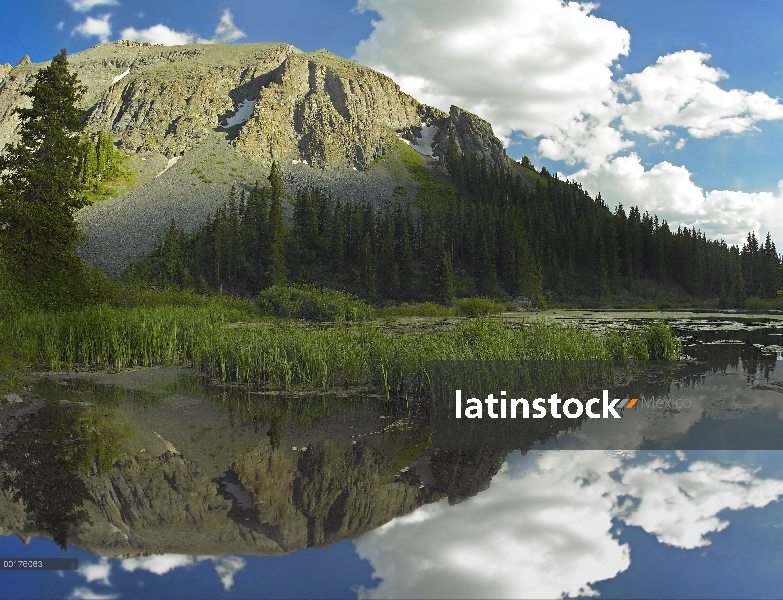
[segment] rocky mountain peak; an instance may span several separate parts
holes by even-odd
[[[231,186],[248,187],[255,181],[264,181],[274,160],[281,166],[283,183],[292,194],[301,187],[318,187],[343,202],[370,201],[379,204],[395,200],[394,190],[402,187],[414,195],[418,186],[399,159],[400,137],[422,156],[434,168],[454,144],[460,151],[483,156],[489,165],[504,166],[510,161],[489,123],[456,106],[447,114],[408,95],[388,76],[324,50],[306,53],[287,43],[166,46],[120,41],[99,45],[69,56],[69,65],[86,89],[83,102],[89,135],[109,130],[137,176],[135,187],[116,199],[87,207],[78,215],[86,241],[80,252],[88,261],[102,265],[110,273],[121,273],[130,261],[147,254],[173,218],[185,230],[195,229],[224,202]],[[15,140],[20,122],[14,108],[30,104],[25,94],[44,65],[26,60],[7,73],[0,87],[0,148]]]
[[[239,151],[259,164],[302,162],[319,169],[356,169],[362,171],[390,150],[394,133],[414,139],[423,127],[435,127],[424,153],[435,157],[442,156],[449,143],[456,143],[462,151],[478,152],[497,165],[506,161],[501,143],[493,136],[490,124],[454,106],[449,115],[420,103],[402,91],[391,78],[322,49],[310,54],[284,43],[217,45],[156,46],[136,42],[120,41],[99,45],[70,57],[70,64],[88,90],[84,98],[89,130],[111,129],[126,153],[159,152],[169,157],[181,155],[200,145],[211,133],[218,132]],[[13,85],[4,85],[0,98],[0,145],[10,141],[18,124],[11,108],[24,103],[23,93],[38,67],[26,56],[15,68],[31,64]]]

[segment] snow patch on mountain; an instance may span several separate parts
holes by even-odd
[[[126,71],[115,77],[112,81],[112,85],[116,84],[130,74],[130,69],[129,67]]]
[[[235,114],[227,119],[226,124],[223,128],[226,129],[238,125],[243,124],[249,120],[253,113],[256,102],[251,100],[244,100],[238,107]]]

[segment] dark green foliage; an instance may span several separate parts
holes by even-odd
[[[694,229],[679,228],[673,233],[666,222],[632,207],[627,215],[622,204],[611,214],[599,194],[594,200],[576,183],[561,180],[542,169],[540,176],[531,176],[527,167],[522,165],[522,173],[512,170],[492,171],[479,159],[450,152],[446,164],[461,194],[453,210],[461,217],[452,231],[455,264],[461,266],[472,260],[478,292],[497,296],[497,290],[490,291],[495,275],[504,292],[534,298],[540,306],[544,290],[567,302],[581,296],[603,299],[641,279],[678,284],[695,298],[714,299],[721,298],[723,303],[742,306],[746,295],[771,298],[781,286],[781,261],[769,236],[762,246],[751,233],[741,255],[738,248],[721,241],[708,240],[704,234]]]
[[[465,317],[476,317],[494,314],[498,314],[508,309],[507,304],[498,303],[488,298],[477,297],[458,300],[455,304],[455,315]]]
[[[212,221],[191,237],[171,230],[149,258],[133,271],[162,286],[168,281],[191,288],[208,287],[251,296],[268,286],[293,281],[344,289],[373,303],[434,302],[449,305],[455,296],[481,296],[505,300],[523,295],[541,309],[551,301],[602,307],[623,290],[637,290],[640,280],[678,285],[693,297],[719,301],[724,306],[743,306],[747,296],[771,298],[781,286],[781,261],[769,236],[761,245],[752,234],[742,251],[692,229],[671,230],[666,222],[632,207],[627,214],[621,204],[611,213],[599,194],[594,200],[578,184],[562,180],[543,169],[540,175],[527,168],[498,171],[479,159],[451,151],[445,161],[457,190],[436,181],[417,156],[402,155],[421,185],[413,203],[400,201],[378,209],[368,203],[340,204],[316,188],[298,191],[289,228],[284,217],[282,190],[276,164],[269,175],[269,187],[253,189],[246,204],[241,198],[237,209],[234,193]]]
[[[77,158],[77,177],[85,190],[97,191],[101,182],[110,181],[119,175],[122,156],[114,147],[111,134],[105,131],[100,131],[94,141],[85,135],[81,140],[79,146]]]
[[[14,500],[23,502],[29,519],[35,527],[48,533],[64,551],[67,546],[68,536],[71,529],[77,527],[87,519],[87,512],[83,507],[84,500],[88,497],[88,490],[80,475],[80,466],[84,463],[85,447],[80,434],[80,409],[72,406],[63,406],[59,403],[49,402],[39,411],[24,417],[16,429],[5,440],[0,456],[5,472],[1,487],[11,492]]]
[[[333,322],[360,321],[369,319],[372,315],[372,309],[365,303],[357,300],[346,293],[318,287],[311,285],[289,286],[279,286],[275,285],[262,291],[258,296],[257,303],[261,314],[281,318],[290,318],[315,322]]]
[[[764,243],[760,244],[754,233],[749,233],[741,252],[741,262],[743,278],[744,295],[761,298],[774,298],[783,285],[781,278],[781,260],[777,253],[775,245],[768,232]]]
[[[7,276],[28,302],[53,307],[76,302],[81,294],[86,271],[84,264],[76,255],[75,247],[81,238],[73,213],[85,204],[80,193],[81,185],[76,175],[76,165],[80,141],[79,134],[84,127],[78,104],[84,92],[75,75],[69,72],[66,54],[64,49],[52,61],[50,65],[37,73],[33,87],[23,93],[32,99],[32,107],[15,109],[21,120],[19,143],[9,146],[0,158],[0,247]]]

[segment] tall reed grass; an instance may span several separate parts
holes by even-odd
[[[0,324],[0,340],[24,362],[54,370],[93,369],[120,369],[166,364],[189,364],[222,383],[261,389],[290,389],[296,387],[320,389],[362,385],[378,386],[389,395],[428,388],[430,360],[586,360],[675,358],[682,349],[668,327],[659,325],[618,334],[599,334],[572,327],[542,323],[508,324],[493,318],[474,318],[437,331],[386,331],[372,323],[316,327],[294,322],[259,322],[230,325],[249,318],[243,310],[217,305],[207,307],[170,306],[166,307],[121,309],[99,306],[72,312],[56,313],[37,312],[24,314]]]

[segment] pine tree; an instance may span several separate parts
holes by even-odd
[[[0,158],[0,251],[12,279],[25,289],[32,299],[45,305],[56,306],[78,300],[84,289],[85,265],[76,254],[75,247],[82,237],[73,214],[86,203],[78,194],[81,187],[76,174],[81,132],[85,127],[78,104],[84,93],[76,75],[69,72],[66,51],[62,50],[47,67],[37,73],[32,89],[23,93],[33,100],[31,108],[16,108],[21,122],[19,143],[10,146]]]
[[[283,192],[280,180],[278,165],[274,161],[268,178],[271,188],[271,200],[269,216],[270,250],[269,283],[273,285],[283,285],[287,283],[286,248],[286,229],[284,223],[282,209],[282,202]]]
[[[441,249],[441,256],[436,269],[434,286],[435,290],[434,300],[437,302],[444,305],[450,305],[455,297],[456,289],[455,281],[453,273],[451,257],[448,251],[443,246]]]

